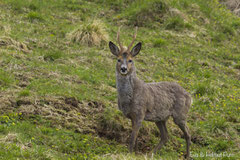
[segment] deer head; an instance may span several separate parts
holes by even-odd
[[[136,29],[134,36],[133,34],[133,39],[128,48],[123,47],[120,41],[120,27],[117,33],[117,41],[119,45],[120,49],[112,42],[110,40],[109,45],[109,46],[111,53],[117,57],[117,70],[120,74],[125,76],[126,75],[131,72],[133,64],[133,57],[134,57],[140,52],[141,48],[141,41],[132,48],[132,46],[136,38],[137,32],[137,26]]]

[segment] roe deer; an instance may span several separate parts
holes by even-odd
[[[145,83],[137,77],[133,59],[141,50],[141,44],[140,42],[137,44],[130,50],[136,38],[137,28],[132,41],[128,48],[123,47],[120,41],[120,27],[117,34],[117,39],[120,49],[112,42],[109,42],[109,46],[110,50],[113,55],[117,56],[116,73],[116,78],[118,97],[118,106],[119,108],[127,118],[131,119],[132,123],[132,133],[131,133],[129,149],[132,153],[134,146],[136,150],[136,139],[143,120],[155,122],[161,134],[161,139],[157,146],[153,149],[154,153],[161,149],[168,139],[168,134],[166,126],[166,122],[171,115],[176,125],[177,124],[184,134],[186,142],[186,157],[189,158],[189,150],[191,138],[186,122],[188,112],[191,105],[192,100],[190,94],[185,90],[178,84],[173,82]]]

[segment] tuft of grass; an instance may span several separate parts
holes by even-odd
[[[9,72],[3,71],[5,70],[0,69],[0,90],[6,88],[10,87],[11,85],[15,83],[15,79],[13,75],[8,73]]]
[[[237,0],[221,0],[220,3],[222,3],[228,7],[232,12],[233,10],[233,13],[239,16],[240,16],[240,8],[239,1]]]
[[[231,141],[227,141],[223,139],[219,139],[216,144],[215,144],[213,149],[218,153],[220,153],[226,151],[227,151],[227,150],[229,147],[230,145],[231,147],[232,143]]]
[[[165,15],[166,14],[168,10],[168,6],[165,1],[161,0],[150,0],[148,1],[135,1],[131,3],[126,8],[123,13],[117,16],[116,18],[127,19],[125,18],[129,19],[125,22],[129,25],[139,26],[144,27],[153,27],[153,25],[156,21],[157,24],[163,23]]]
[[[44,19],[43,16],[39,13],[34,11],[30,11],[26,16],[28,20],[29,19],[30,22],[32,22],[36,20],[41,21],[45,20]]]
[[[234,64],[234,68],[240,70],[240,63],[236,63],[238,64]]]
[[[213,95],[215,93],[215,89],[211,86],[210,82],[201,82],[203,83],[198,83],[200,84],[196,85],[195,93],[194,91],[195,95],[201,96],[206,95]],[[208,76],[208,75],[209,74],[205,75]]]
[[[30,91],[27,89],[25,89],[23,90],[18,93],[19,97],[26,97],[30,95]]]
[[[218,130],[220,130],[224,132],[225,132],[228,126],[228,125],[225,119],[223,118],[216,118],[218,119],[213,119],[212,122],[212,127],[211,128],[213,129],[210,129],[214,132],[218,132]]]
[[[0,47],[3,46],[4,46],[16,49],[20,51],[22,51],[26,53],[29,53],[30,52],[29,48],[25,43],[21,42],[19,42],[15,40],[10,37],[2,36],[4,37],[0,37]]]
[[[164,39],[160,38],[156,38],[155,40],[154,38],[153,45],[155,47],[161,47],[166,45],[167,43],[168,42]]]
[[[34,11],[35,11],[39,8],[38,7],[36,4],[32,3],[30,4],[29,5],[29,9],[30,9]]]
[[[64,56],[64,54],[60,51],[52,51],[50,50],[46,52],[43,56],[44,60],[47,61],[54,61]]]
[[[212,35],[212,41],[218,43],[222,42],[222,41],[226,40],[227,37],[228,36],[221,32],[214,32],[210,34]]]
[[[233,29],[235,28],[229,25],[223,25],[222,24],[221,29],[224,34],[230,35],[228,36],[234,36],[236,33],[235,29]]]
[[[9,0],[8,2],[11,6],[12,8],[15,12],[22,13],[24,10],[25,4],[26,6],[26,1],[19,1],[13,0]]]
[[[68,34],[67,37],[71,42],[78,43],[83,45],[92,46],[99,46],[108,42],[109,37],[107,32],[106,31],[106,27],[105,25],[102,21],[98,20],[93,20],[92,22],[88,22],[81,25],[76,29]]]
[[[193,28],[191,24],[189,23],[184,22],[184,19],[183,18],[179,16],[174,16],[176,17],[171,17],[166,20],[165,25],[165,29],[170,30],[180,31],[186,28],[186,29],[190,29]]]

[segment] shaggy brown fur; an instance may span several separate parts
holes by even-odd
[[[130,143],[130,152],[132,152],[134,147],[136,143],[136,139],[143,120],[155,122],[161,133],[161,139],[158,145],[155,147],[154,152],[161,149],[163,145],[167,142],[168,138],[168,134],[166,126],[166,122],[171,115],[175,122],[183,132],[187,145],[187,153],[186,157],[189,158],[189,149],[191,140],[188,128],[186,124],[187,114],[191,105],[191,97],[189,93],[176,83],[172,82],[146,83],[136,77],[136,70],[132,58],[137,55],[140,51],[141,47],[141,43],[138,43],[131,51],[123,49],[119,50],[117,46],[111,42],[109,42],[109,46],[112,53],[118,57],[118,61],[116,67],[117,90],[118,92],[118,104],[119,108],[124,114],[127,117],[132,120],[132,131]]]

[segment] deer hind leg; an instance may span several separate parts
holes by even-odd
[[[161,137],[160,141],[156,147],[155,147],[153,152],[155,153],[159,150],[165,145],[168,140],[168,132],[166,126],[166,121],[159,121],[161,122],[156,122],[156,124],[159,130],[161,135],[160,137]]]
[[[180,121],[176,119],[174,119],[174,122],[177,124],[184,134],[184,137],[186,141],[186,149],[187,153],[186,154],[186,158],[189,159],[190,152],[191,138],[190,133],[189,135],[189,130],[186,124],[186,121],[184,120],[180,120]]]

